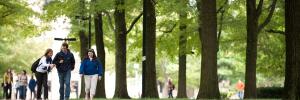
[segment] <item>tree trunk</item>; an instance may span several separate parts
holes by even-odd
[[[187,98],[186,89],[186,58],[187,40],[187,34],[186,30],[187,26],[186,22],[187,20],[187,15],[186,11],[182,10],[180,11],[179,12],[179,19],[180,23],[179,28],[180,29],[179,36],[179,56],[179,76],[178,83],[179,81],[178,88],[177,98]],[[180,0],[179,2],[182,6],[183,8],[187,8],[188,0]]]
[[[203,99],[201,98],[210,99],[218,99],[220,98],[220,94],[218,85],[217,66],[217,25],[216,0],[201,0],[200,4],[200,0],[197,1],[197,6],[199,14],[200,14],[199,19],[200,21],[201,19],[201,25],[199,20],[199,26],[201,26],[201,32],[199,32],[200,40],[201,38],[202,47],[202,51],[201,56],[202,54],[201,63],[201,73],[200,88],[198,94],[197,99]]]
[[[284,86],[283,99],[288,100],[299,100],[300,98],[300,81],[299,83],[300,77],[300,30],[300,23],[299,25],[300,19],[300,12],[299,14],[300,6],[300,1],[298,0],[285,0],[285,14],[286,22],[285,26],[286,28],[286,62],[285,79]]]
[[[246,56],[246,60],[245,85],[245,93],[244,97],[247,98],[256,98],[256,68],[257,50],[257,45],[258,31],[257,33],[258,25],[258,19],[256,9],[256,0],[247,0],[247,5],[246,3],[247,9],[247,41]]]
[[[101,62],[103,67],[103,75],[101,80],[97,82],[97,85],[95,97],[98,98],[106,98],[105,89],[105,53],[104,44],[104,40],[103,36],[104,37],[103,29],[102,25],[103,26],[102,16],[101,12],[97,12],[99,13],[96,13],[94,18],[95,30],[95,36],[96,44],[97,54],[98,60],[99,58]]]
[[[143,62],[143,69],[142,89],[142,98],[158,98],[157,82],[156,77],[156,66],[155,59],[156,51],[155,53],[156,45],[156,24],[155,5],[155,1],[153,0],[143,0],[143,24],[143,57],[145,57],[144,61]]]
[[[87,53],[88,47],[88,39],[87,35],[86,35],[84,30],[80,30],[79,32],[80,44],[80,54],[81,60],[83,60],[86,53]],[[79,4],[81,9],[79,10],[79,14],[82,18],[85,14],[85,1],[83,0],[79,0]],[[84,79],[85,78],[81,77],[81,87],[80,96],[78,97],[83,98],[85,97],[85,84]],[[81,26],[85,27],[85,24],[83,23],[79,23],[79,25],[83,25]],[[82,21],[83,22],[81,18],[77,19],[81,21],[80,22]]]
[[[88,44],[87,46],[88,42],[88,38],[83,30],[80,30],[79,34],[80,42],[80,56],[81,60],[83,60],[85,55],[86,54],[88,49]],[[80,98],[84,98],[85,96],[85,91],[84,87],[85,87],[84,83],[84,79],[85,78],[81,77],[81,85]]]
[[[126,28],[125,13],[125,9],[121,7],[125,6],[124,5],[124,0],[115,0],[116,6],[114,14],[115,22],[115,26],[116,30],[115,35],[115,42],[116,54],[115,58],[116,62],[115,61],[116,67],[116,84],[114,98],[130,98],[127,91],[127,83],[126,64]]]

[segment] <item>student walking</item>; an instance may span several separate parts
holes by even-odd
[[[61,51],[56,54],[53,60],[53,62],[56,66],[58,73],[60,86],[59,90],[60,96],[60,100],[69,100],[70,94],[70,85],[71,71],[74,69],[75,65],[75,60],[73,55],[68,48],[68,44],[65,42],[64,42],[61,47]]]
[[[26,71],[24,70],[22,70],[22,72],[19,77],[19,99],[24,100],[26,99],[27,87],[27,83],[28,85],[27,81],[28,83],[27,78]]]
[[[101,80],[103,72],[102,65],[100,61],[98,60],[97,59],[96,55],[93,49],[89,49],[86,55],[86,57],[82,62],[80,68],[80,76],[83,77],[84,75],[85,85],[85,90],[86,94],[85,96],[85,100],[89,100],[87,99],[93,100],[94,95],[95,95],[97,83],[98,78],[100,80]]]
[[[3,80],[4,80],[3,84],[4,82],[4,91],[6,99],[10,99],[11,98],[12,90],[13,76],[10,68],[5,72]]]
[[[173,98],[173,90],[175,89],[175,85],[172,83],[171,79],[168,79],[168,93],[169,97],[167,98]]]
[[[239,80],[236,85],[236,89],[238,90],[238,95],[239,99],[243,99],[244,93],[244,87],[245,87],[244,83],[240,80]]]
[[[44,93],[43,91],[44,97],[45,100],[48,99],[48,87],[47,83],[48,79],[48,75],[47,75],[50,70],[56,65],[52,64],[52,58],[51,58],[53,54],[53,50],[51,49],[47,49],[45,53],[40,60],[39,65],[36,70],[36,73],[35,73],[37,80],[37,99],[40,100],[41,98],[42,88],[43,86]]]
[[[35,92],[36,82],[33,75],[32,75],[30,80],[29,81],[28,88],[29,86],[30,94],[30,99],[33,100],[34,100],[34,99],[36,96]]]

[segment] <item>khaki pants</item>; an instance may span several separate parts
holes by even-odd
[[[98,74],[94,74],[96,75],[84,75],[85,85],[85,91],[86,93],[90,93],[90,95],[95,95],[97,83],[98,78]]]

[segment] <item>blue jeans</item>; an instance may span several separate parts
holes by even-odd
[[[60,87],[59,91],[60,95],[60,100],[69,100],[70,94],[70,84],[71,74],[71,70],[69,70],[65,72],[58,72]],[[64,87],[65,86],[67,87]]]
[[[243,99],[243,94],[244,96],[243,91],[238,91],[238,95],[239,99]]]
[[[25,86],[20,86],[19,89],[19,98],[22,99],[26,99],[26,97],[27,87]]]

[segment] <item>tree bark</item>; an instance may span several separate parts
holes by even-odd
[[[115,0],[116,6],[114,14],[115,22],[115,26],[116,30],[115,35],[115,42],[116,54],[115,58],[116,62],[115,61],[116,69],[116,84],[114,98],[124,98],[128,99],[130,98],[127,91],[127,83],[126,64],[126,28],[125,13],[125,9],[121,7],[125,6],[124,5],[124,0]]]
[[[83,60],[86,53],[87,53],[88,47],[88,38],[83,29],[82,28],[79,32],[80,44],[80,53],[81,61]],[[79,10],[79,14],[82,18],[85,14],[85,2],[84,0],[80,0],[79,3],[81,9]],[[81,87],[80,96],[78,97],[83,98],[85,97],[85,84],[84,79],[85,78],[81,77]],[[85,24],[83,23],[79,23],[79,25],[83,25],[81,26],[85,27]],[[81,21],[82,21],[81,17],[80,19],[77,19]]]
[[[143,72],[142,81],[142,98],[158,98],[157,82],[156,77],[156,66],[155,59],[156,51],[155,53],[156,45],[156,24],[155,5],[155,1],[153,0],[143,0],[143,44],[143,57],[145,58],[143,62],[143,69],[142,74]]]
[[[95,97],[98,98],[106,98],[105,89],[105,56],[104,41],[104,37],[103,39],[104,35],[103,29],[102,25],[103,26],[102,16],[102,12],[97,12],[94,17],[95,31],[95,38],[96,42],[97,56],[100,61],[101,61],[103,68],[103,75],[101,80],[97,82],[97,85]]]
[[[186,60],[187,38],[187,34],[186,30],[187,26],[186,22],[187,20],[187,12],[182,10],[180,11],[179,12],[179,24],[180,22],[179,28],[180,32],[179,33],[179,65],[179,70],[178,89],[177,98],[187,98],[186,89]],[[180,0],[179,2],[182,6],[183,8],[187,8],[188,2],[188,0]]]
[[[257,45],[258,31],[257,33],[258,27],[258,19],[256,9],[256,0],[247,0],[246,7],[247,5],[247,38],[246,57],[246,66],[245,85],[245,98],[256,98],[256,68],[257,50]]]
[[[273,1],[269,8],[270,8],[269,14],[268,15],[264,22],[259,25],[258,21],[262,12],[262,9],[264,4],[264,0],[260,0],[257,9],[256,6],[256,0],[247,0],[246,4],[247,8],[247,38],[246,57],[246,66],[245,85],[245,94],[244,98],[256,98],[257,93],[256,90],[256,69],[257,51],[258,35],[261,30],[270,22],[272,17],[275,10],[275,6],[277,2],[277,0],[273,0]]]
[[[300,81],[299,83],[300,77],[300,29],[300,23],[299,25],[300,17],[300,12],[299,14],[300,8],[300,1],[298,0],[285,0],[285,15],[286,21],[285,27],[286,31],[286,59],[285,78],[284,86],[283,99],[286,100],[299,100],[300,98]]]
[[[201,70],[201,74],[200,87],[198,94],[197,99],[204,99],[202,98],[209,99],[218,99],[220,98],[220,94],[218,85],[217,66],[217,21],[216,4],[216,0],[201,0],[201,4],[199,0],[197,1],[197,6],[199,14],[200,14],[199,19],[201,22],[201,24],[199,20],[199,26],[201,26],[201,33],[199,30],[199,35],[201,40],[202,46]]]
[[[85,55],[86,54],[88,49],[88,44],[87,46],[88,42],[88,38],[83,30],[80,30],[79,34],[80,42],[80,56],[81,60],[83,60]],[[85,82],[84,84],[84,79],[85,78],[81,77],[81,87],[80,96],[78,97],[83,98],[85,97],[85,89],[84,91],[85,84],[84,86]]]

